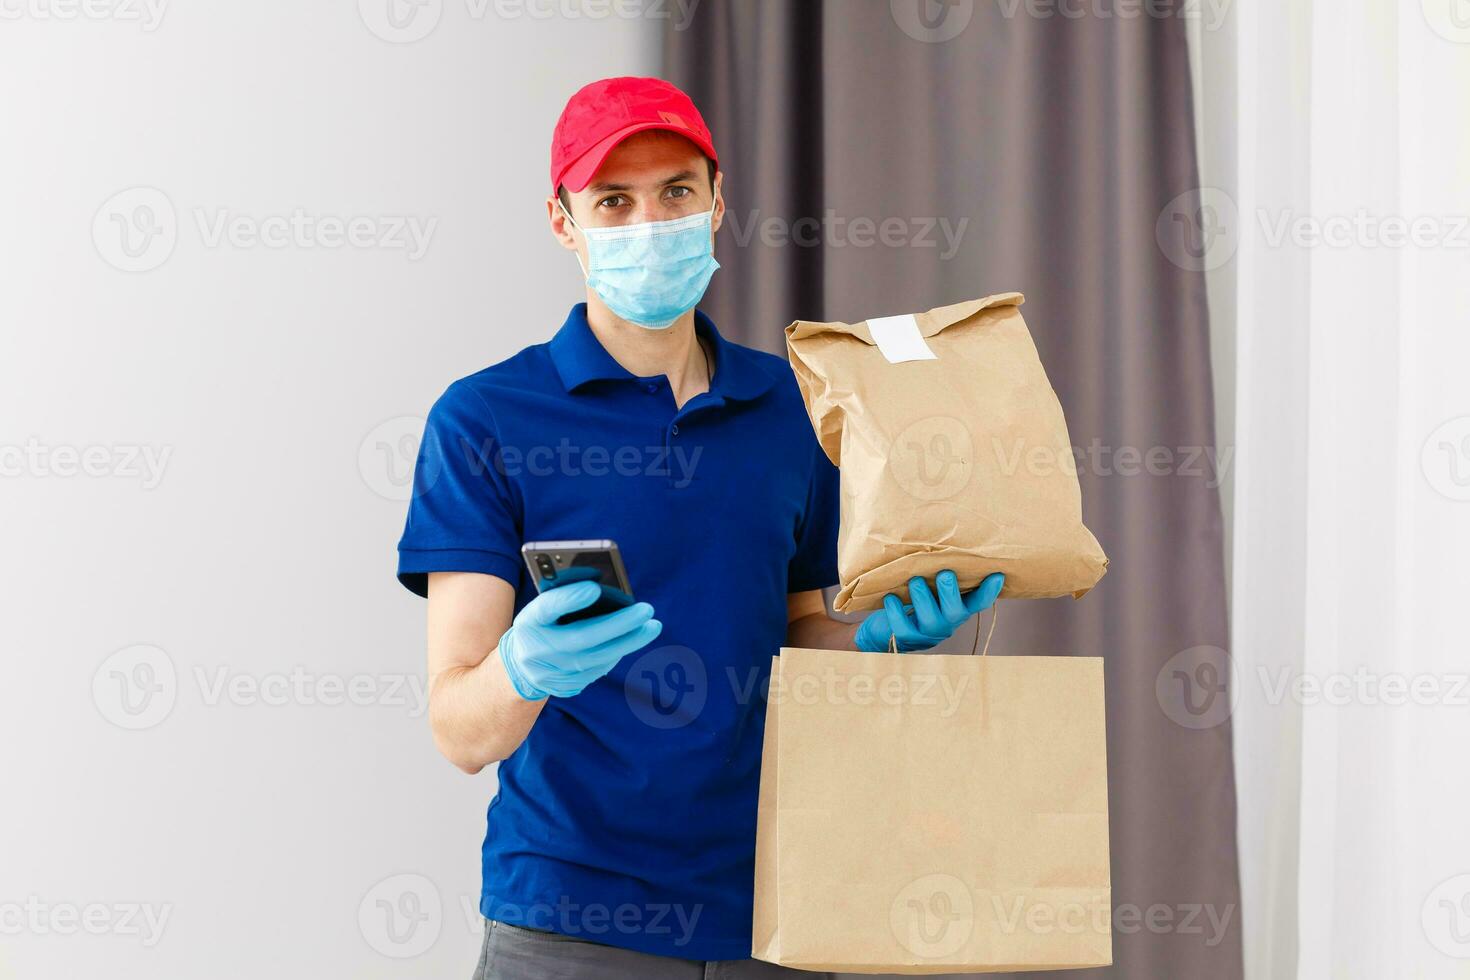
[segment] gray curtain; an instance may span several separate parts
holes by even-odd
[[[729,337],[783,352],[782,330],[793,318],[850,320],[915,311],[1014,288],[1027,294],[1025,313],[1078,447],[1086,519],[1114,562],[1100,586],[1084,599],[1005,603],[992,652],[1103,656],[1106,661],[1116,965],[1089,976],[1207,980],[1241,977],[1234,790],[1229,721],[1198,729],[1171,722],[1156,693],[1156,678],[1174,654],[1200,646],[1228,648],[1220,504],[1210,471],[1188,457],[1215,446],[1204,278],[1167,258],[1155,239],[1155,223],[1170,201],[1198,186],[1184,18],[1166,4],[1132,5],[1168,16],[1117,16],[1111,3],[1048,5],[993,0],[703,0],[692,19],[666,31],[666,74],[692,94],[711,125],[725,174],[727,216],[716,251],[723,266],[703,307]],[[1172,463],[1137,471],[1131,455],[1157,447],[1172,452]],[[1151,908],[1168,910],[1169,925],[1148,926]]]

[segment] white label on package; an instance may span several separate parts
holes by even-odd
[[[891,363],[899,363],[908,361],[937,359],[922,335],[914,315],[906,314],[897,316],[873,318],[867,321],[871,336],[885,358]]]

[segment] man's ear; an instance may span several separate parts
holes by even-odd
[[[576,238],[573,232],[573,228],[562,209],[559,200],[556,196],[549,196],[546,200],[547,215],[551,231],[559,243],[566,249],[575,251],[577,247]]]
[[[722,194],[723,171],[717,171],[714,178],[714,204],[712,216],[712,231],[718,231],[722,223],[723,216],[725,212],[725,205]]]

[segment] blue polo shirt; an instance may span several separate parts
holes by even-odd
[[[517,610],[537,594],[518,552],[524,541],[609,538],[619,545],[635,598],[652,603],[663,634],[573,698],[550,698],[523,744],[499,766],[499,791],[489,805],[480,911],[488,918],[656,954],[701,960],[736,959],[750,956],[755,818],[769,663],[785,639],[788,594],[837,584],[838,473],[817,445],[789,365],[777,357],[726,341],[702,313],[695,326],[713,353],[712,388],[677,409],[666,377],[634,377],[611,357],[590,330],[584,304],[575,306],[555,337],[451,385],[430,412],[417,464],[414,493],[399,551],[399,579],[422,596],[431,571],[474,571],[501,577],[517,589]]]

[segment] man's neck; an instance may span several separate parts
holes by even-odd
[[[588,321],[594,335],[613,359],[632,374],[641,377],[666,376],[678,406],[710,388],[706,357],[695,331],[693,310],[686,312],[667,328],[649,329],[616,317],[594,294],[588,298]]]

